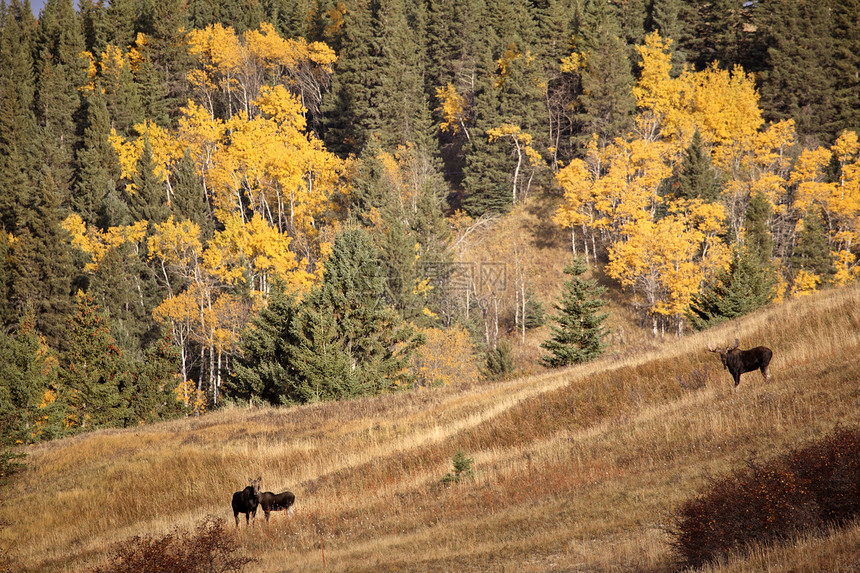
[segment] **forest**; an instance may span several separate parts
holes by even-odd
[[[6,445],[36,442],[101,427],[129,426],[233,403],[305,403],[506,373],[505,334],[544,324],[553,301],[529,283],[522,252],[506,251],[510,289],[484,290],[472,274],[466,238],[527,202],[546,204],[580,264],[599,269],[629,296],[631,309],[655,336],[674,336],[717,324],[768,304],[857,280],[860,210],[860,0],[498,0],[112,0],[49,0],[37,16],[26,0],[0,3],[0,344],[0,440]]]

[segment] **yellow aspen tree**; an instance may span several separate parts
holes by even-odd
[[[503,139],[510,139],[516,152],[517,161],[513,176],[512,195],[512,200],[513,204],[517,203],[520,172],[524,159],[527,159],[530,165],[537,167],[544,163],[539,153],[532,146],[533,137],[530,133],[525,132],[518,126],[511,124],[502,124],[501,126],[487,130],[488,139],[491,143]]]
[[[126,243],[138,246],[144,239],[148,225],[148,221],[139,221],[133,224],[125,226],[112,227],[103,231],[93,226],[88,227],[81,217],[77,214],[73,213],[66,218],[63,223],[63,228],[68,231],[72,238],[71,242],[72,246],[87,254],[91,259],[85,263],[84,270],[91,273],[96,272],[101,262],[111,249],[115,249]]]
[[[467,105],[465,98],[459,94],[453,84],[449,83],[444,87],[436,88],[435,96],[439,104],[437,109],[441,114],[443,119],[440,125],[441,132],[456,134],[462,131],[466,137],[467,141],[471,141],[469,130],[466,125]]]

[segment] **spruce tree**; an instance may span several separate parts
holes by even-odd
[[[775,275],[769,265],[763,266],[755,253],[748,249],[735,249],[728,267],[720,271],[713,280],[703,285],[702,290],[692,298],[687,316],[695,330],[702,330],[747,314],[768,304],[775,296]]]
[[[579,118],[584,130],[583,139],[590,139],[592,132],[597,134],[604,145],[631,127],[635,104],[632,94],[633,78],[629,56],[629,51],[614,13],[606,3],[600,0],[590,0],[586,6],[582,24],[578,33],[576,48],[585,55],[585,65],[581,73],[582,93],[579,102],[582,108]]]
[[[384,302],[384,280],[377,252],[366,232],[359,229],[349,229],[337,236],[331,256],[326,262],[322,285],[307,296],[292,330],[291,365],[295,372],[286,399],[290,401],[309,402],[373,395],[403,387],[412,381],[407,369],[412,351],[424,341]]]
[[[818,209],[814,206],[804,214],[802,221],[802,225],[797,235],[796,243],[790,260],[792,269],[796,271],[804,270],[820,277],[823,283],[827,283],[832,279],[836,272],[834,255],[830,251],[827,235],[823,225],[822,218]]]
[[[828,0],[814,4],[789,0],[770,0],[765,7],[769,16],[765,28],[770,38],[768,53],[768,70],[762,75],[761,102],[766,118],[772,121],[793,119],[802,142],[810,146],[831,142],[838,134],[836,99],[834,46],[832,27],[832,2]]]
[[[105,199],[115,189],[115,185],[120,176],[119,161],[115,151],[109,141],[110,129],[110,119],[100,83],[97,82],[95,88],[86,99],[85,124],[82,146],[77,153],[78,174],[71,200],[72,210],[78,214],[89,224],[95,224],[102,228],[107,228],[109,218],[105,212]]]
[[[31,443],[60,436],[63,432],[62,420],[63,416],[62,404],[49,398],[56,398],[55,387],[57,370],[51,363],[53,357],[35,327],[35,315],[32,308],[28,308],[21,317],[16,332],[10,335],[0,334],[0,444],[11,445],[18,443]]]
[[[160,419],[166,419],[178,416],[184,411],[184,404],[179,400],[175,391],[180,380],[177,374],[179,367],[178,353],[172,342],[169,334],[164,334],[147,349],[142,360],[134,362],[130,369],[131,375],[123,379],[124,385],[120,393],[128,399],[127,417],[122,425],[130,426],[142,423],[151,423]]]
[[[87,294],[80,294],[76,311],[69,322],[66,330],[67,348],[61,359],[60,388],[66,396],[78,428],[84,430],[121,425],[130,415],[128,410],[129,396],[123,394],[123,389],[129,386],[122,378],[128,374],[120,351],[110,333],[110,325],[93,300]]]
[[[701,199],[707,202],[713,202],[718,199],[720,191],[715,172],[711,163],[710,155],[702,143],[700,133],[696,130],[690,145],[687,149],[678,175],[670,181],[670,191],[674,197],[686,199]]]
[[[670,50],[672,57],[672,72],[676,77],[688,61],[688,47],[694,39],[693,32],[689,24],[693,19],[693,8],[684,0],[653,0],[650,27],[659,33],[661,37],[672,39]]]
[[[256,402],[280,404],[292,395],[292,385],[298,374],[292,366],[292,354],[296,340],[292,334],[299,310],[298,304],[293,297],[286,293],[282,284],[276,283],[271,290],[267,304],[244,331],[241,338],[240,351],[223,383],[222,390],[227,398],[247,403]]]
[[[572,278],[564,282],[564,288],[560,301],[553,306],[558,313],[552,318],[559,325],[551,327],[552,337],[541,344],[541,348],[548,351],[539,361],[542,365],[555,368],[589,361],[598,357],[606,347],[602,340],[608,333],[602,322],[608,317],[608,313],[599,313],[605,304],[600,298],[606,288],[598,286],[596,281],[580,278],[588,270],[583,260],[577,256],[563,271]]]

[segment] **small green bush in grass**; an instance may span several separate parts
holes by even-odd
[[[471,468],[473,462],[473,458],[468,458],[462,450],[458,450],[452,460],[454,472],[452,473],[447,473],[441,480],[443,484],[458,483],[463,479],[472,476],[473,472]]]

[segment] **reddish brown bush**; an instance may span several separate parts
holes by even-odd
[[[697,566],[724,558],[731,551],[753,543],[770,542],[787,538],[797,532],[833,524],[842,524],[860,515],[860,429],[837,429],[831,435],[761,466],[754,465],[712,482],[703,494],[683,504],[678,511],[673,531],[674,545],[686,565]]]
[[[237,554],[238,548],[234,535],[225,529],[224,519],[209,516],[200,523],[194,531],[183,531],[177,530],[163,537],[155,538],[136,536],[117,545],[110,563],[101,567],[94,569],[92,573],[240,573],[245,565],[255,560]]]

